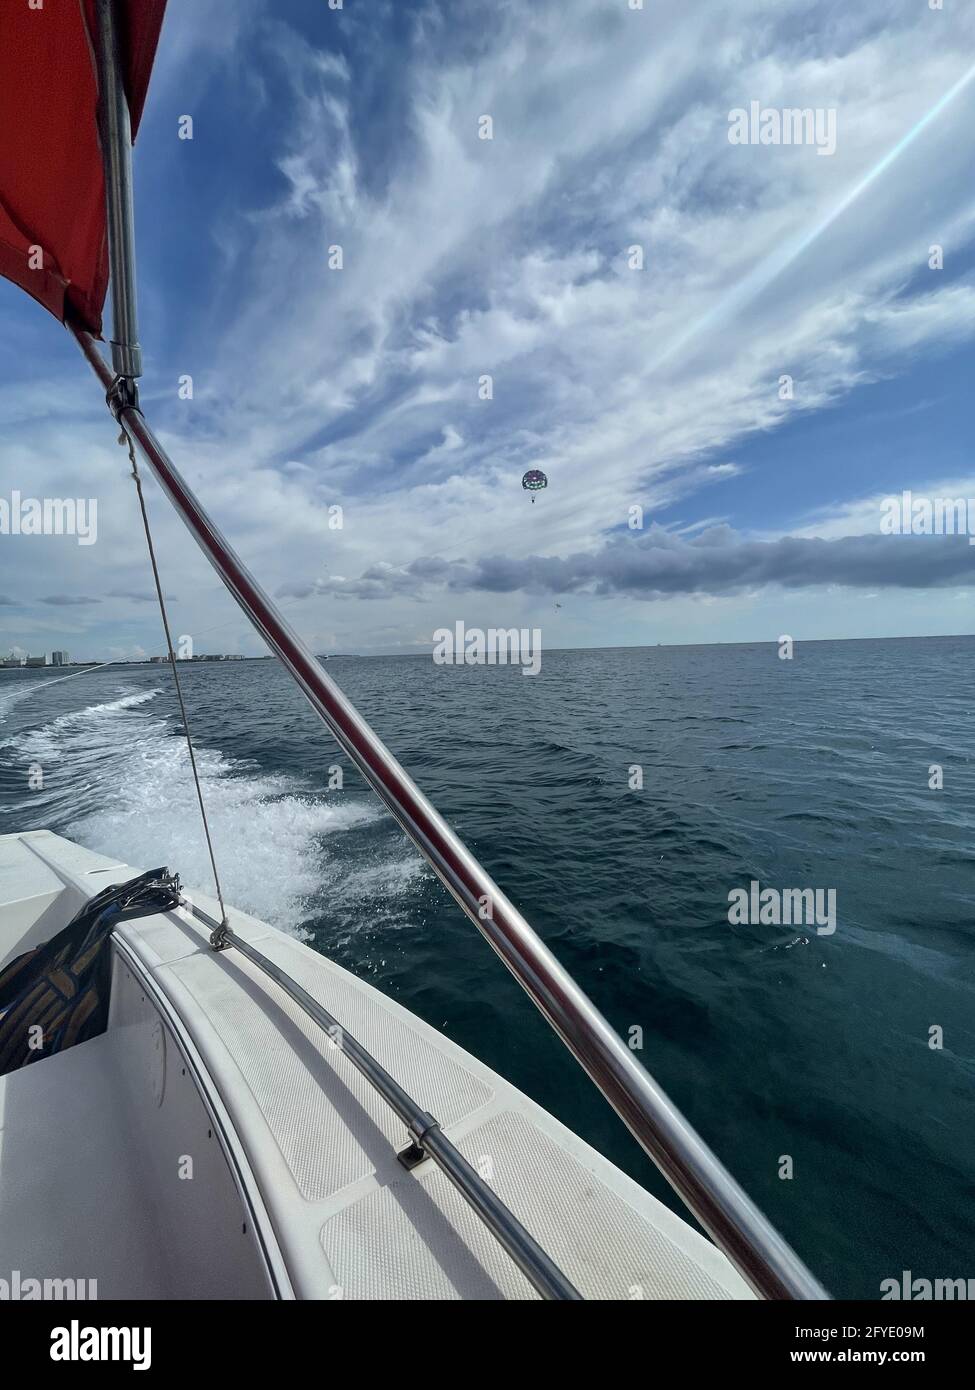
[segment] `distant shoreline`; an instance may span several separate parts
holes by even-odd
[[[584,652],[634,650],[679,650],[776,646],[777,637],[762,640],[688,643],[647,643],[578,647],[566,646],[545,648],[550,653],[568,651]],[[821,645],[838,643],[921,642],[959,641],[975,639],[975,633],[891,636],[880,637],[794,638],[796,646]],[[68,662],[61,666],[29,667],[0,667],[0,674],[5,670],[52,670],[81,669],[97,667],[148,666],[168,667],[169,662],[144,659],[105,661]],[[314,654],[317,660],[358,659],[428,658],[433,650],[428,650]],[[254,661],[275,660],[273,654],[216,657],[211,660],[179,660],[181,668]]]

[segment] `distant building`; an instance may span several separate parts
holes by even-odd
[[[28,655],[24,664],[28,667],[45,667],[47,663],[45,655],[38,656],[36,657]]]
[[[62,666],[68,664],[68,652],[57,650],[52,652],[51,657],[51,664],[54,666]]]
[[[12,653],[7,657],[0,660],[0,667],[7,668],[22,667],[24,663],[23,657],[15,655]]]
[[[239,660],[245,659],[241,654],[198,654],[182,656],[177,654],[176,660],[182,662],[206,663]],[[170,659],[165,656],[154,656],[148,659],[153,663],[164,662]]]

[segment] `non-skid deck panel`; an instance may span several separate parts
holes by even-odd
[[[191,1024],[227,1099],[243,1081],[253,1111],[238,1099],[231,1104],[252,1161],[269,1186],[272,1215],[284,1249],[289,1250],[298,1297],[325,1297],[337,1285],[347,1298],[532,1298],[535,1292],[462,1200],[429,1163],[409,1175],[393,1159],[406,1140],[402,1124],[321,1030],[266,976],[234,949],[213,955],[198,924],[192,925],[201,947],[154,967],[153,975]],[[724,1257],[704,1238],[515,1089],[398,1005],[286,934],[252,923],[254,944],[328,1009],[442,1125],[477,1166],[488,1159],[498,1191],[588,1298],[749,1298],[751,1294]],[[264,1151],[268,1140],[296,1184],[290,1197]],[[120,931],[139,949],[142,933],[155,931],[149,919],[126,924]],[[193,1018],[206,1019],[205,1036]]]
[[[470,1162],[487,1176],[500,1197],[588,1300],[726,1299],[734,1295],[658,1228],[646,1221],[615,1192],[523,1115],[506,1111],[465,1136],[457,1145]],[[359,1300],[535,1299],[539,1296],[457,1192],[430,1162],[409,1178],[383,1187],[330,1218],[320,1236],[344,1298]]]
[[[233,950],[214,956],[205,950],[156,971],[161,984],[170,976],[186,990],[233,1060],[306,1202],[319,1202],[322,1267],[316,1276],[306,1248],[302,1268],[320,1298],[336,1284],[348,1299],[533,1298],[532,1288],[455,1191],[430,1163],[410,1175],[391,1160],[406,1138],[401,1124],[315,1024],[259,971]],[[422,1037],[427,1027],[371,988],[281,933],[269,930],[256,944],[344,1024],[442,1124],[477,1168],[488,1171],[501,1196],[589,1299],[748,1298],[748,1289],[713,1246],[531,1102],[471,1058],[469,1070],[448,1053],[464,1054],[446,1039]],[[311,1208],[301,1216],[279,1190],[274,1198],[285,1225],[314,1220]]]
[[[138,947],[138,953],[145,964],[151,969],[197,953],[206,947],[206,937],[199,927],[185,921],[174,912],[136,919],[132,924],[121,924],[116,934]]]
[[[181,981],[228,1049],[257,1104],[304,1198],[320,1201],[374,1171],[383,1156],[407,1142],[402,1123],[321,1029],[279,989],[269,999],[264,981],[242,957],[232,952],[218,956],[200,952],[161,969]],[[416,1098],[447,1127],[476,1110],[491,1098],[492,1090],[363,993],[345,972],[324,971],[318,958],[295,952],[287,964],[290,973]],[[263,939],[260,948],[267,951],[288,941],[280,937]]]

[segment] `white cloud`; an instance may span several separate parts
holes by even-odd
[[[383,180],[370,177],[376,157],[354,120],[355,66],[315,51],[258,5],[235,10],[225,47],[190,5],[173,6],[164,41],[163,91],[190,69],[201,90],[208,71],[233,61],[262,94],[259,77],[291,85],[276,164],[288,184],[282,198],[232,234],[237,295],[218,295],[200,351],[210,360],[205,443],[167,411],[171,450],[267,587],[317,586],[340,572],[355,579],[380,562],[398,567],[419,555],[564,554],[593,548],[638,499],[651,513],[709,488],[708,509],[731,510],[741,454],[748,436],[839,401],[858,384],[896,373],[912,356],[966,339],[975,320],[971,281],[938,281],[926,267],[929,244],[943,240],[950,261],[972,237],[974,200],[965,169],[975,96],[970,86],[885,168],[883,162],[968,69],[975,15],[867,0],[813,25],[801,0],[744,0],[615,12],[595,0],[497,8],[474,48],[450,50],[451,15],[429,7],[425,22],[438,41],[410,47],[399,96],[397,157]],[[838,152],[728,145],[726,112],[750,101],[838,108]],[[118,490],[122,464],[100,445],[105,429],[66,433],[52,426],[31,433],[30,455],[11,456],[58,487],[72,470],[55,461],[66,447],[105,496]],[[224,621],[228,607],[156,498],[153,517],[190,580],[177,586],[197,624]],[[391,638],[411,608],[397,599],[326,619],[339,648]],[[111,545],[97,548],[107,585],[134,585],[143,564],[139,534],[108,507]],[[797,518],[801,534],[849,535],[868,504],[842,499],[819,519]],[[525,467],[545,468],[551,486],[533,507],[519,490]],[[495,120],[495,140],[477,141],[476,119],[487,111]],[[626,247],[645,246],[646,270],[628,269]],[[346,267],[328,271],[326,248],[341,243]],[[494,401],[477,400],[477,378],[494,376]],[[329,530],[327,507],[345,505],[344,530]],[[778,399],[781,374],[795,377],[795,402]],[[65,573],[92,591],[74,556]]]

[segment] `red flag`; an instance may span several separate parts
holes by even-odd
[[[105,198],[97,115],[98,86],[93,44],[97,41],[95,0],[45,0],[36,8],[27,0],[5,0],[0,9],[0,274],[26,290],[62,321],[68,313],[98,336],[108,281]],[[123,74],[134,140],[140,119],[167,0],[116,0],[116,17]]]

